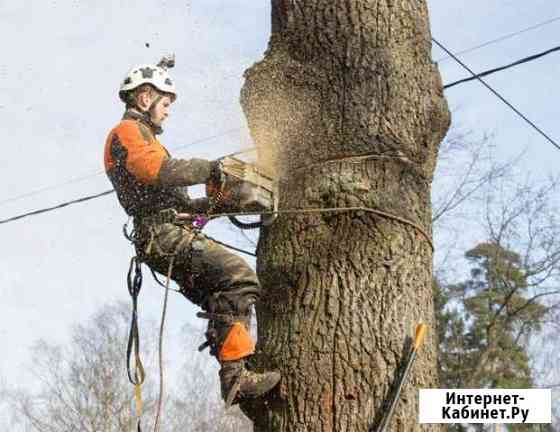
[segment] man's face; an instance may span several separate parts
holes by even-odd
[[[155,125],[160,126],[167,118],[169,114],[170,108],[172,101],[169,96],[163,96],[159,101],[153,108],[151,111],[151,115],[152,121]]]

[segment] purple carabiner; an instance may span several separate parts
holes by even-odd
[[[201,215],[196,215],[192,223],[192,225],[194,228],[199,230],[203,229],[206,224],[207,224],[208,220],[205,216]]]

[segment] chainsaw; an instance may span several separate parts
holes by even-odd
[[[272,212],[272,214],[261,214],[261,221],[256,223],[243,223],[234,216],[229,217],[233,224],[243,229],[257,228],[270,225],[275,219],[278,206],[277,181],[262,168],[255,164],[247,162],[232,156],[227,156],[221,159],[222,171],[224,175],[220,185],[212,180],[206,185],[206,195],[219,203],[220,208],[239,213],[246,212]]]

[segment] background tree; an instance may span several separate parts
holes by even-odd
[[[466,130],[459,125],[453,124],[441,145],[438,154],[438,162],[435,173],[432,200],[434,229],[439,231],[448,230],[460,219],[467,217],[478,204],[490,185],[496,185],[500,181],[512,175],[520,163],[522,154],[506,159],[495,159],[493,139],[492,134],[484,133],[478,136],[473,130]],[[454,110],[453,115],[458,115]]]
[[[526,269],[520,267],[520,256],[493,243],[483,243],[466,253],[466,257],[472,262],[471,278],[451,288],[461,299],[464,310],[461,319],[464,332],[460,339],[463,344],[461,358],[462,368],[457,368],[458,375],[462,378],[461,387],[470,388],[529,388],[532,384],[531,373],[527,354],[522,343],[523,339],[540,329],[540,324],[547,311],[546,307],[537,302],[528,302],[527,291]]]
[[[558,260],[560,248],[560,227],[557,222],[557,183],[554,178],[539,184],[528,182],[516,185],[503,176],[499,182],[489,185],[486,191],[485,207],[478,217],[483,234],[488,240],[465,254],[471,271],[462,283],[453,283],[438,281],[434,282],[435,299],[440,347],[440,371],[443,385],[450,387],[519,387],[528,386],[545,387],[554,386],[557,367],[550,362],[557,350],[557,344],[551,336],[555,331],[559,300],[558,279]],[[553,398],[553,409],[558,409],[557,398]],[[527,430],[517,426],[511,429]],[[456,425],[457,430],[466,430]]]
[[[9,422],[10,418],[9,413],[8,390],[8,386],[4,377],[0,373],[0,430],[10,430]]]
[[[382,210],[411,220],[431,232],[430,188],[438,147],[450,123],[437,68],[431,61],[431,46],[426,3],[408,0],[400,2],[357,0],[342,2],[272,0],[272,34],[265,58],[247,71],[241,99],[252,135],[264,160],[272,162],[280,182],[280,208],[318,208],[361,206]],[[260,366],[280,369],[284,377],[278,392],[269,400],[268,415],[251,415],[257,431],[366,431],[382,411],[382,406],[403,355],[403,345],[419,321],[433,325],[432,280],[432,248],[421,232],[409,224],[367,213],[348,212],[280,217],[274,225],[260,233],[257,270],[265,291],[259,311]],[[417,387],[437,386],[435,342],[431,334],[390,428],[402,431],[417,430]],[[438,426],[420,426],[424,429],[437,430]]]
[[[559,345],[560,337],[560,317],[558,301],[547,302],[550,311],[542,333],[531,339],[529,351],[531,358],[531,365],[534,375],[534,380],[537,387],[552,389],[552,430],[555,432],[560,430],[560,353]]]
[[[11,426],[5,430],[32,432],[63,432],[67,431],[128,432],[135,430],[135,422],[131,415],[133,387],[128,381],[125,362],[126,345],[130,318],[130,305],[122,303],[103,307],[89,320],[75,327],[69,345],[58,345],[43,341],[37,342],[32,351],[32,360],[28,370],[36,381],[36,388],[9,389],[7,384],[0,386],[0,407],[6,406],[11,415]],[[167,361],[165,365],[166,399],[162,416],[162,430],[176,432],[188,430],[195,432],[248,432],[250,424],[237,408],[226,414],[219,393],[216,362],[205,353],[201,354],[196,351],[203,329],[187,325],[182,329],[184,352],[173,368]],[[157,345],[157,324],[152,321],[143,321],[141,325],[142,355],[147,371],[147,378],[143,387],[144,411],[142,422],[145,430],[152,427],[155,417],[157,378],[157,367],[153,350]],[[174,351],[170,342],[168,354]]]
[[[466,369],[470,367],[465,365],[468,359],[464,356],[467,343],[466,338],[466,327],[464,318],[457,306],[452,303],[453,297],[446,285],[441,285],[435,278],[433,283],[434,297],[434,304],[437,333],[437,338],[439,345],[438,368],[440,379],[440,385],[444,388],[461,388],[466,378],[462,372]]]
[[[131,414],[133,388],[128,381],[125,362],[126,343],[130,316],[129,306],[124,304],[108,306],[99,311],[89,322],[78,325],[73,330],[70,343],[66,346],[53,344],[43,340],[37,342],[32,349],[32,360],[28,370],[38,383],[35,389],[22,388],[10,391],[10,402],[14,423],[27,431],[47,432],[82,431],[129,432],[133,421]],[[153,386],[148,382],[144,387],[144,393],[147,413],[153,412]],[[143,332],[144,347],[150,347],[150,332]],[[149,357],[150,352],[144,352],[144,358]]]

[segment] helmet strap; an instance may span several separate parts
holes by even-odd
[[[138,113],[143,119],[152,129],[155,135],[160,135],[163,131],[162,127],[156,125],[153,121],[154,110],[156,106],[161,100],[164,97],[158,93],[156,97],[152,102],[147,110],[142,109],[137,102],[132,108],[132,109],[138,112]]]
[[[152,102],[150,106],[147,111],[149,114],[151,119],[153,119],[156,105],[163,99],[163,96],[158,93],[155,99]]]

